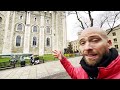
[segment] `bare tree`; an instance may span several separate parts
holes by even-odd
[[[101,14],[99,14],[100,19],[99,20],[99,24],[100,22],[99,27],[102,28],[103,26],[103,25],[107,24],[110,29],[108,33],[108,34],[112,31],[115,26],[116,22],[120,19],[119,16],[120,18],[120,11],[105,11]],[[77,20],[80,22],[80,26],[83,30],[84,29],[87,27],[93,27],[95,22],[96,22],[95,17],[93,20],[92,12],[94,11],[71,11],[73,12],[69,11],[69,15],[72,14],[76,14]],[[88,25],[88,23],[82,19],[80,13],[81,15],[81,12],[87,13],[85,14],[88,15],[89,19],[90,23],[89,21],[90,25]]]
[[[109,17],[105,17],[104,20],[101,20],[100,27],[101,29],[104,23],[105,23],[108,18]]]
[[[84,25],[83,24],[83,20],[82,22],[78,15],[78,13],[79,12],[75,11],[77,18],[78,22],[79,21],[81,25],[80,27],[83,29],[85,29]]]
[[[93,11],[84,11],[86,14],[88,14],[89,17],[89,20],[90,20],[90,25],[87,24],[84,20],[82,21],[78,15],[78,12],[77,11],[75,11],[76,12],[77,20],[81,23],[82,29],[85,29],[85,25],[86,25],[86,27],[93,27],[93,19],[91,14]],[[83,28],[84,27],[84,28]]]
[[[80,13],[84,11],[73,11],[68,11],[68,14],[66,15],[75,14],[76,14],[77,19],[80,23],[80,27],[83,29],[85,29],[87,27],[92,27],[93,25],[93,19],[91,13],[94,11],[86,11],[83,12],[85,13],[88,15],[90,21],[90,25],[88,25],[88,23],[86,21],[82,19],[80,14],[82,14]]]
[[[90,27],[94,26],[93,25],[93,19],[91,15],[91,11],[88,11],[89,18],[90,20],[90,24],[91,22]]]
[[[119,17],[120,11],[116,12],[114,12],[116,11],[112,12],[111,16],[112,16],[110,19],[112,23],[110,24],[109,18],[108,20],[107,18],[107,22],[110,28],[109,33],[108,31],[108,35],[113,29],[115,25],[115,24],[119,18],[118,15]]]

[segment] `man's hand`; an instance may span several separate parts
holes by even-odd
[[[52,50],[53,54],[54,57],[59,59],[60,60],[64,57],[61,52],[61,51],[54,50],[53,52]]]

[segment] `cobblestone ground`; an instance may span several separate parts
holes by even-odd
[[[68,76],[67,72],[62,72],[49,76],[41,78],[39,79],[71,79],[69,75]]]

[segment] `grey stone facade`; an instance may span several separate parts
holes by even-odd
[[[65,11],[0,11],[0,49],[0,54],[17,53],[32,53],[35,55],[51,54],[52,52],[52,50],[61,50],[63,53],[65,48],[67,47],[67,35],[66,22],[66,18]]]

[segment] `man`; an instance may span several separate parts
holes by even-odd
[[[88,28],[82,31],[81,35],[79,39],[80,49],[80,51],[83,56],[83,57],[80,62],[81,67],[73,67],[71,63],[67,60],[67,58],[63,56],[61,52],[56,50],[53,51],[53,55],[60,60],[60,61],[66,70],[69,75],[74,79],[120,79],[120,57],[116,49],[111,47],[112,45],[112,43],[110,39],[109,40],[105,31],[99,28],[91,27]]]
[[[13,67],[14,69],[17,61],[15,55],[11,55],[10,65],[14,66]]]
[[[25,67],[25,61],[24,56],[20,56],[20,61],[21,67]]]
[[[30,64],[33,65],[34,63],[34,55],[31,55],[30,58]]]

